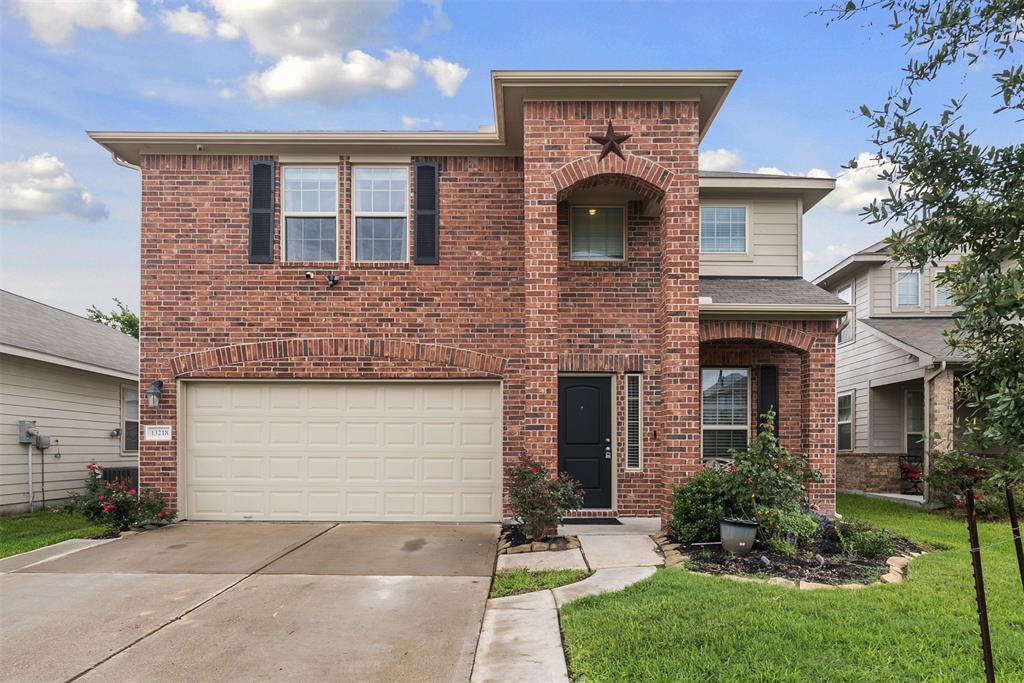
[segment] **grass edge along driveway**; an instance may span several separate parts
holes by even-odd
[[[67,513],[49,509],[45,509],[37,512],[0,517],[0,558],[26,552],[74,538],[85,538],[103,534],[106,530],[103,525],[91,523],[79,513]]]
[[[580,599],[564,607],[561,616],[567,658],[574,679],[586,681],[879,681],[961,681],[984,680],[973,585],[965,522],[882,500],[840,494],[836,506],[844,518],[863,520],[940,549],[912,561],[907,583],[854,590],[806,591],[699,576],[676,568],[660,569],[653,577],[617,593]],[[1024,680],[1024,601],[1008,523],[981,523],[980,534],[997,680]]]

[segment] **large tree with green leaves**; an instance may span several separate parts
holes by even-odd
[[[108,312],[103,312],[96,306],[90,306],[87,310],[88,319],[98,322],[138,339],[140,334],[139,316],[132,311],[119,299],[114,298],[115,308]]]
[[[897,228],[889,240],[894,258],[918,268],[952,254],[963,253],[957,265],[947,267],[939,277],[960,308],[947,342],[972,361],[972,368],[958,384],[958,399],[977,409],[960,426],[974,450],[998,449],[1008,454],[995,462],[987,458],[985,469],[1003,478],[1024,478],[1019,458],[1024,448],[1024,274],[1024,135],[994,144],[976,142],[977,135],[963,118],[965,97],[991,99],[991,117],[1007,117],[1024,134],[1024,67],[1018,50],[1024,46],[1024,0],[852,0],[818,10],[831,21],[886,22],[891,32],[900,37],[908,55],[901,78],[878,104],[861,106],[860,112],[871,128],[880,178],[890,184],[890,193],[865,208],[865,219]],[[993,88],[983,94],[960,91],[936,98],[939,76],[967,69],[989,71]],[[945,103],[929,107],[926,95]]]

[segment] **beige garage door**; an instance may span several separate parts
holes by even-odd
[[[186,384],[185,449],[186,516],[195,520],[499,521],[501,514],[501,405],[499,384],[491,382],[198,382]]]

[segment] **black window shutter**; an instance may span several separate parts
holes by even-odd
[[[253,160],[250,167],[249,249],[249,263],[273,263],[274,162],[267,160]]]
[[[420,265],[435,265],[439,263],[439,191],[438,164],[431,162],[415,162],[414,167],[415,196],[414,200],[415,214],[414,263]]]
[[[759,365],[758,384],[758,431],[761,431],[761,415],[771,409],[775,411],[774,427],[777,435],[779,420],[778,367],[774,365]]]

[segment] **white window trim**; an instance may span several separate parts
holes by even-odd
[[[714,200],[701,200],[698,207],[698,244],[700,256],[706,261],[753,261],[752,234],[752,202],[746,201]],[[730,252],[704,251],[702,247],[702,233],[700,213],[701,208],[745,208],[745,252]]]
[[[628,220],[628,206],[621,204],[577,204],[569,206],[569,259],[572,261],[580,261],[584,262],[588,261],[607,262],[617,263],[626,261],[628,256],[627,248],[628,246],[627,234]],[[622,229],[622,257],[577,257],[573,256],[572,244],[573,244],[572,234],[574,229],[572,217],[575,209],[581,208],[594,209],[610,208],[621,209],[623,222]]]
[[[279,187],[280,200],[279,204],[280,210],[279,224],[280,228],[280,260],[282,264],[325,263],[337,263],[340,259],[340,213],[339,209],[340,201],[340,165],[336,163],[297,163],[281,164],[280,189]],[[333,213],[321,212],[286,211],[285,206],[285,173],[288,168],[333,168],[335,172],[335,209]],[[287,217],[306,218],[335,218],[335,255],[333,260],[321,261],[287,260]]]
[[[625,440],[625,448],[624,469],[631,471],[639,471],[643,469],[644,455],[643,443],[644,439],[644,398],[643,375],[636,373],[628,373],[625,379]],[[637,466],[629,466],[629,459],[629,385],[632,378],[636,378],[637,384],[637,430],[638,435],[637,444]]]
[[[751,388],[752,372],[750,367],[740,366],[700,366],[699,371],[701,375],[701,395],[699,400],[700,408],[700,433],[701,437],[699,446],[701,456],[703,460],[703,436],[705,430],[711,430],[738,431],[743,428],[746,432],[748,441],[751,435]],[[704,416],[704,409],[702,382],[702,375],[705,370],[744,370],[747,374],[747,404],[744,413],[746,420],[746,425],[706,425],[703,420]]]
[[[856,310],[848,313],[849,319],[846,329],[850,331],[850,338],[844,341],[839,341],[839,335],[837,335],[837,346],[845,346],[853,343],[856,339]],[[845,284],[837,288],[835,293],[838,298],[839,293],[846,288],[850,288],[850,302],[847,302],[852,306],[856,306],[856,280],[852,279]]]
[[[940,287],[936,276],[944,273],[945,268],[931,269],[930,278],[930,286],[932,297],[931,304],[934,309],[941,311],[951,311],[956,309],[956,303],[942,304],[938,304],[938,294]]]
[[[411,168],[409,164],[388,163],[378,164],[361,163],[352,165],[350,171],[351,183],[351,191],[350,262],[354,264],[395,263],[410,263],[411,237],[410,232],[411,222],[411,207],[413,200],[411,193],[412,183],[410,179]],[[406,212],[360,212],[356,210],[357,194],[356,172],[362,168],[404,169],[406,173]],[[356,226],[358,217],[377,218],[405,218],[406,224],[406,247],[403,260],[357,260],[357,233]]]
[[[836,450],[839,452],[851,452],[855,450],[856,444],[855,421],[855,391],[847,391],[836,394]],[[838,441],[838,425],[848,423],[850,426],[850,447],[847,449],[840,449]],[[850,417],[848,421],[842,423],[839,419],[839,413],[838,406],[839,398],[849,397],[850,401]]]
[[[139,414],[135,420],[139,426],[139,440],[141,443],[141,412],[142,402],[139,396],[139,388],[137,384],[121,384],[119,391],[119,450],[121,457],[137,457],[139,453],[139,448],[130,451],[125,449],[125,441],[126,435],[125,424],[126,420],[125,401],[126,392],[129,393],[134,392],[136,398],[139,406]]]
[[[921,310],[924,297],[922,295],[922,284],[924,279],[921,271],[914,270],[909,268],[900,268],[898,269],[893,269],[892,284],[892,302],[894,310]],[[917,304],[901,304],[899,301],[899,276],[905,273],[917,274],[918,284],[918,300]]]
[[[902,425],[903,428],[902,433],[903,438],[901,448],[904,452],[907,450],[907,436],[912,435],[920,435],[923,441],[925,432],[924,430],[918,432],[909,430],[909,421],[908,398],[909,394],[913,392],[921,393],[922,397],[922,410],[924,411],[923,422],[927,424],[927,405],[924,405],[924,394],[923,390],[912,388],[905,388],[903,391],[903,397],[902,410],[903,414]]]

